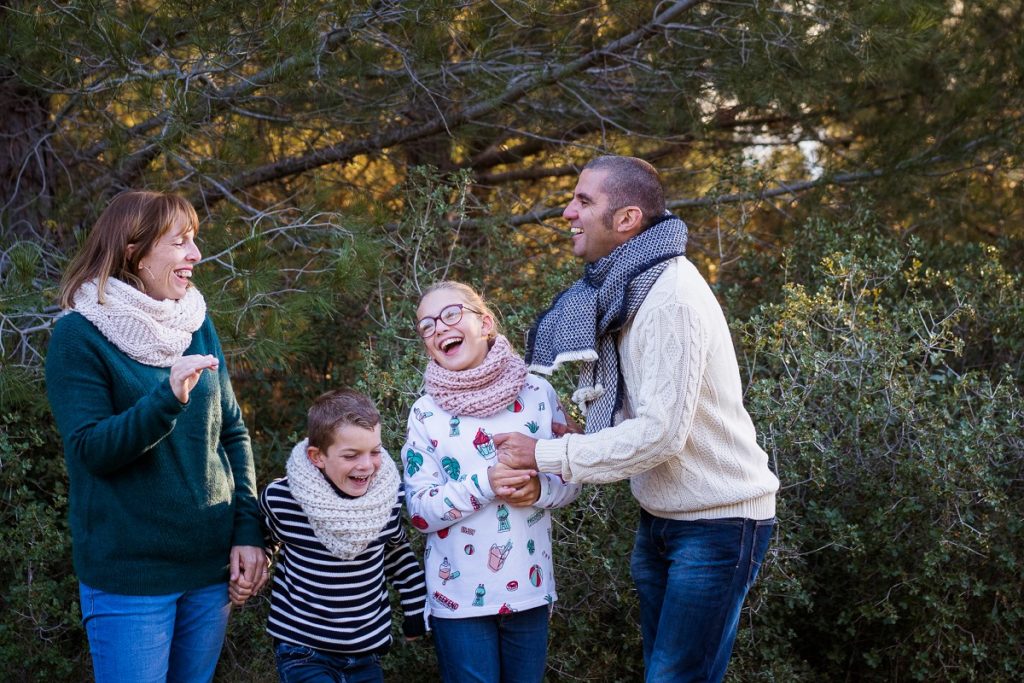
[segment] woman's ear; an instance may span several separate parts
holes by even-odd
[[[488,339],[492,339],[496,337],[495,330],[495,326],[493,317],[487,314],[481,315],[481,330]]]

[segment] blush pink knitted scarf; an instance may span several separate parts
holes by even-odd
[[[526,382],[527,369],[524,361],[512,348],[505,336],[498,335],[480,366],[462,371],[448,371],[431,358],[425,373],[425,383],[426,391],[442,409],[455,416],[487,417],[495,414],[515,401]]]

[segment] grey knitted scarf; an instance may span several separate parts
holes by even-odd
[[[351,560],[364,552],[371,542],[377,539],[389,521],[396,503],[400,480],[396,466],[388,453],[381,452],[381,465],[363,496],[346,498],[340,495],[320,470],[309,461],[306,452],[309,439],[304,439],[294,447],[286,464],[288,484],[291,493],[306,515],[317,539],[335,556],[343,560]]]
[[[564,362],[583,361],[577,389],[572,398],[586,415],[586,433],[592,433],[611,425],[622,403],[622,384],[617,345],[618,333],[637,311],[653,285],[672,259],[685,253],[687,230],[685,223],[673,215],[667,214],[656,223],[618,247],[605,257],[586,265],[584,276],[559,295],[549,309],[542,314],[528,334],[526,359],[530,370],[550,375]]]

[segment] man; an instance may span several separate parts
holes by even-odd
[[[586,412],[586,433],[539,441],[520,434],[496,434],[501,461],[512,467],[558,473],[569,483],[602,483],[628,479],[642,510],[630,568],[639,595],[646,681],[720,681],[724,676],[736,634],[742,604],[767,550],[774,521],[777,480],[756,440],[753,423],[744,408],[738,364],[725,317],[709,286],[685,256],[686,226],[665,211],[664,192],[656,169],[638,158],[608,156],[595,159],[584,167],[564,216],[571,224],[574,254],[586,262],[584,277],[558,297],[529,334],[527,358],[532,370],[550,374],[563,362],[584,361],[579,388],[572,397]]]

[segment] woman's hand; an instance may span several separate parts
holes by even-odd
[[[219,360],[214,355],[189,355],[182,357],[171,366],[169,381],[171,389],[180,403],[184,404],[188,402],[190,393],[198,382],[202,372],[207,369],[215,371],[219,368]]]
[[[246,600],[260,591],[267,581],[268,575],[269,560],[263,549],[256,546],[232,546],[230,556],[230,571],[229,594],[232,604],[241,605]]]

